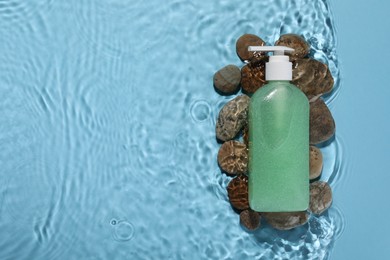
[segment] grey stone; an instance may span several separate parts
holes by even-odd
[[[321,181],[317,181],[310,184],[310,205],[309,207],[311,212],[318,215],[322,214],[325,211],[329,208],[332,202],[332,191],[328,183],[326,182]]]
[[[239,89],[239,85],[241,80],[241,73],[240,68],[234,65],[227,65],[215,73],[213,79],[214,86],[215,88],[220,94],[227,95],[236,93]]]
[[[219,113],[216,125],[216,136],[219,140],[223,141],[227,141],[233,139],[246,124],[247,122],[248,110],[250,98],[246,95],[240,95],[230,101],[223,107]]]

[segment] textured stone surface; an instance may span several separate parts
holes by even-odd
[[[249,52],[248,49],[249,46],[264,46],[265,42],[259,37],[255,35],[251,34],[244,34],[237,40],[236,45],[236,51],[239,58],[243,61],[248,61],[255,57],[255,56],[259,54],[253,52]],[[261,57],[264,54],[260,54]]]
[[[310,103],[310,144],[318,144],[328,140],[334,135],[335,131],[335,123],[331,113],[324,101],[320,98],[315,101]]]
[[[329,93],[332,89],[334,84],[334,80],[329,69],[327,65],[316,60],[312,59],[297,59],[293,66],[293,74],[292,83],[298,87],[308,96],[316,96],[322,94]]]
[[[261,61],[260,62],[250,63],[244,66],[241,70],[241,86],[243,91],[248,94],[252,94],[258,89],[266,84],[265,77],[265,62]]]
[[[311,212],[315,214],[321,214],[330,207],[330,206],[332,202],[332,191],[328,183],[321,181],[317,181],[310,184],[310,205],[309,207]]]
[[[309,53],[310,49],[310,45],[308,43],[304,38],[299,35],[295,34],[285,34],[280,36],[280,37],[275,43],[276,46],[284,46],[289,47],[294,49],[293,53],[288,53],[289,56],[291,61],[297,60],[297,59],[306,57]]]
[[[282,230],[288,230],[302,225],[306,223],[308,219],[309,215],[306,211],[302,211],[304,212],[289,212],[261,213],[261,214],[267,221],[270,225],[277,229]]]
[[[248,109],[250,98],[246,95],[240,95],[235,98],[227,103],[221,110],[218,117],[216,125],[216,136],[219,140],[223,141],[227,141],[233,139],[238,133],[247,123]]]
[[[243,130],[243,140],[245,144],[248,148],[249,150],[249,127],[250,126],[246,125]]]
[[[317,178],[321,175],[323,164],[323,160],[322,153],[320,149],[314,146],[310,146],[310,180],[316,179]]]
[[[261,215],[257,212],[254,211],[250,209],[249,209],[242,211],[240,214],[240,222],[242,226],[251,231],[253,231],[259,228],[261,223]]]
[[[231,141],[224,142],[219,150],[218,155],[218,163],[222,170],[227,173],[231,175],[239,174],[243,174],[247,172],[248,160],[248,151],[247,146],[243,143],[236,141]]]
[[[229,200],[232,206],[237,209],[240,210],[244,210],[249,208],[248,191],[248,178],[244,175],[239,175],[231,180],[229,183],[227,188]]]
[[[214,86],[217,91],[221,94],[226,94],[226,95],[235,93],[239,90],[239,86],[241,79],[241,73],[240,68],[234,65],[227,65],[215,73],[213,79]]]

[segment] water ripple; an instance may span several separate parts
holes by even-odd
[[[329,256],[335,242],[340,236],[344,229],[344,217],[338,208],[333,205],[324,215],[319,216],[311,215],[307,224],[289,231],[278,231],[267,225],[263,226],[259,231],[256,231],[251,239],[258,244],[261,253],[257,253],[256,256],[266,259],[327,259]]]
[[[99,52],[103,52],[112,57],[118,57],[135,53],[146,52],[164,42],[168,34],[167,31],[169,27],[169,5],[159,5],[159,8],[155,8],[155,3],[151,1],[147,2],[138,0],[114,1],[102,0],[104,1],[91,1],[81,5],[77,3],[74,4],[74,17],[76,21],[78,29],[82,32],[81,36],[85,39]],[[150,17],[160,17],[158,22]],[[142,39],[142,44],[138,43],[138,39]],[[168,25],[162,28],[161,23]],[[137,34],[136,38],[133,37]]]
[[[2,24],[6,24],[11,23],[11,24],[28,21],[28,19],[35,15],[39,12],[41,12],[51,6],[54,0],[35,0],[31,1],[15,0],[0,0],[0,20]]]
[[[321,176],[321,180],[326,181],[333,186],[338,184],[346,172],[345,171],[346,155],[343,151],[344,149],[344,145],[342,140],[338,135],[330,142],[326,143],[319,146],[323,155],[323,168]]]

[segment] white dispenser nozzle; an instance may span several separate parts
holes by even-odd
[[[265,78],[267,81],[272,80],[285,80],[292,81],[292,64],[289,60],[289,56],[283,55],[287,52],[291,52],[295,50],[289,47],[281,46],[249,46],[247,51],[266,52],[272,52],[275,54],[269,58],[269,62],[266,63],[266,74]]]

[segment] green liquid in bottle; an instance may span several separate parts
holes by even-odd
[[[286,81],[271,81],[252,96],[249,111],[249,202],[252,209],[259,212],[279,212],[302,211],[307,209],[309,204],[309,105],[307,97],[295,86]]]

